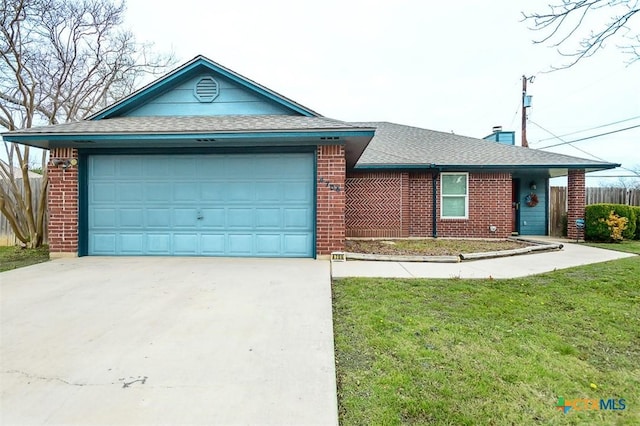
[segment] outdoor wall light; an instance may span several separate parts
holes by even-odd
[[[64,170],[68,169],[69,167],[76,166],[78,162],[76,158],[70,159],[65,159],[55,158],[53,159],[52,160],[52,164],[57,167],[61,167]]]
[[[497,230],[497,226],[493,225],[490,225],[489,228],[490,232],[495,233]]]
[[[537,186],[535,181],[531,181],[529,185],[530,185],[530,189],[532,190],[536,190]]]

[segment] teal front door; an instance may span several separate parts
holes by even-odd
[[[276,154],[174,155],[96,155],[88,157],[88,255],[130,255],[236,256],[253,257],[312,257],[314,253],[314,157],[312,153],[284,153]]]

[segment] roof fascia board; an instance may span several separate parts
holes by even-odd
[[[161,93],[174,82],[199,67],[203,66],[228,78],[238,84],[262,95],[275,102],[304,116],[315,117],[320,117],[321,115],[237,73],[203,56],[199,55],[181,66],[145,86],[121,100],[102,110],[88,117],[88,120],[97,120],[112,117],[123,111],[126,111],[137,103]]]
[[[223,139],[258,138],[295,138],[324,137],[328,138],[343,137],[373,137],[375,131],[369,130],[359,130],[355,131],[343,130],[325,130],[321,131],[268,131],[246,132],[218,132],[196,133],[130,133],[96,134],[85,133],[81,134],[29,134],[13,135],[7,134],[4,139],[11,142],[19,142],[29,140],[72,141],[99,140],[151,140],[174,139],[204,139],[208,138]],[[330,141],[337,139],[326,139]]]
[[[622,164],[610,163],[600,163],[582,164],[577,163],[573,164],[545,164],[523,165],[448,165],[426,164],[362,164],[355,167],[356,170],[423,170],[484,170],[529,169],[553,169],[557,168],[576,169],[588,169],[592,168],[605,169],[620,167]]]

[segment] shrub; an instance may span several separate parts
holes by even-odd
[[[623,240],[623,233],[627,226],[629,219],[625,217],[621,217],[615,214],[612,209],[607,220],[601,219],[599,220],[606,223],[609,229],[610,233],[610,237],[614,242],[618,242]]]
[[[639,240],[640,240],[640,206],[636,206],[632,208],[635,212],[636,216],[636,226],[634,239]]]
[[[595,204],[586,206],[585,213],[585,239],[593,241],[611,241],[611,231],[609,226],[606,222],[610,217],[611,212],[620,217],[628,218],[626,229],[622,230],[622,237],[626,239],[633,239],[636,235],[636,224],[637,220],[636,211],[636,207],[618,204],[609,204],[603,203],[601,204]]]

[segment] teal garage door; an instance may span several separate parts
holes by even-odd
[[[237,256],[264,257],[312,257],[314,253],[314,157],[312,153],[280,154],[176,155],[96,155],[88,157],[88,255],[132,255]]]

